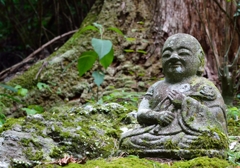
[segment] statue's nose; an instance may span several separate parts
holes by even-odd
[[[172,53],[170,58],[172,58],[179,59],[179,55],[176,53]]]

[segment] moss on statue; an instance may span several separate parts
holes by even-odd
[[[202,135],[198,136],[198,138],[192,145],[195,147],[193,148],[199,147],[199,149],[228,149],[229,144],[228,143],[228,137],[217,128],[213,128],[215,129],[210,129],[209,128],[210,132],[203,132]]]
[[[164,144],[164,148],[167,149],[178,149],[180,148],[176,145],[178,144],[175,144],[170,140],[166,141]]]

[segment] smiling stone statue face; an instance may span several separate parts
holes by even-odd
[[[169,82],[179,82],[184,79],[198,74],[198,71],[203,71],[200,69],[203,69],[202,65],[203,65],[202,61],[204,61],[204,54],[202,50],[201,46],[197,40],[193,37],[189,35],[185,34],[177,34],[168,38],[165,43],[163,47],[162,53],[162,57],[163,71],[165,75],[166,80]]]

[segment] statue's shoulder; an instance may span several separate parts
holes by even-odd
[[[195,81],[192,81],[192,85],[195,91],[200,94],[202,98],[203,97],[209,100],[214,100],[221,95],[218,89],[214,84],[214,83],[207,79],[203,77],[199,77],[193,80]]]
[[[150,90],[154,90],[158,88],[160,88],[166,84],[165,81],[166,80],[161,80],[159,81],[158,81],[153,84],[149,87]]]
[[[151,85],[148,89],[146,95],[153,96],[156,89],[164,85],[165,81],[164,83],[164,80],[160,80],[162,81],[158,81]]]
[[[197,78],[193,80],[196,80],[192,83],[196,83],[194,84],[200,86],[198,87],[203,86],[207,86],[213,88],[214,90],[218,90],[218,89],[214,84],[213,82],[204,77],[197,77]]]
[[[165,80],[161,80],[156,82],[150,87],[155,87],[163,85],[165,82]]]

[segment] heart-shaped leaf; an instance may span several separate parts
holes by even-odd
[[[100,60],[101,65],[106,69],[108,68],[108,66],[112,63],[114,56],[114,52],[112,47],[110,51],[110,52],[101,59]]]
[[[87,51],[83,53],[82,53],[79,59],[78,60],[78,64],[77,69],[78,67],[79,75],[81,76],[86,72],[92,68],[94,63],[97,59],[97,53],[93,51]]]
[[[109,40],[104,40],[100,39],[92,38],[92,45],[94,49],[94,51],[98,54],[99,58],[100,59],[101,59],[106,55],[109,53],[112,48],[112,42]]]
[[[102,72],[94,71],[92,75],[94,79],[94,83],[99,87],[103,82],[104,78],[104,74]]]

